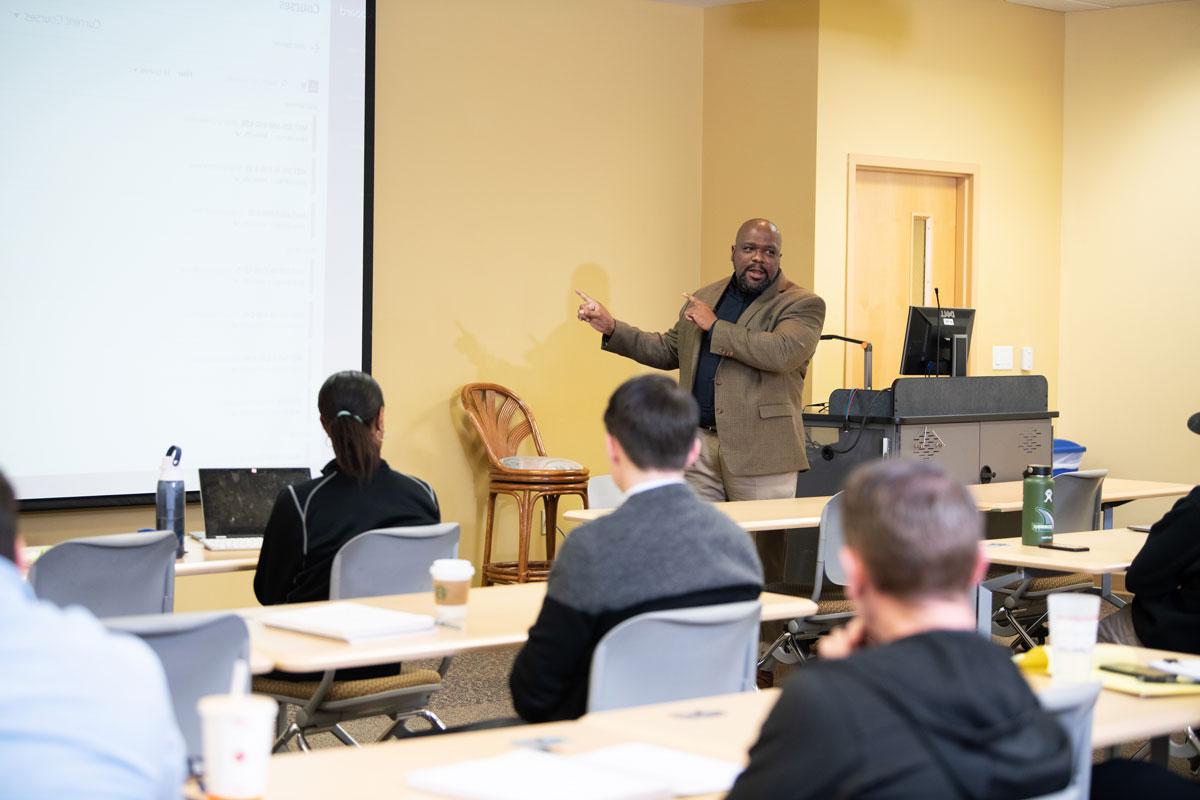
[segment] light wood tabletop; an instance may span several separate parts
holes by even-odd
[[[183,558],[176,561],[176,576],[187,576],[253,570],[257,567],[259,553],[258,549],[217,551],[207,550],[202,543],[189,536],[185,540],[185,554]]]
[[[466,622],[461,629],[439,626],[432,631],[358,642],[352,645],[339,640],[272,628],[257,619],[282,607],[256,607],[237,611],[247,620],[253,650],[276,665],[277,669],[292,672],[304,672],[390,663],[421,658],[434,658],[463,652],[523,644],[540,611],[546,588],[545,582],[474,588],[470,590]],[[764,592],[761,597],[763,620],[791,619],[816,613],[816,604],[806,598]],[[419,614],[435,614],[432,592],[356,599],[360,603]],[[317,604],[294,604],[287,609]]]
[[[1104,575],[1124,572],[1145,543],[1146,534],[1123,528],[1118,529],[1054,534],[1053,545],[1088,547],[1086,552],[1074,552],[1023,545],[1020,537],[988,540],[981,544],[985,557],[993,564],[1068,572],[1084,572],[1095,575]]]
[[[543,746],[555,753],[573,754],[630,741],[647,742],[744,764],[764,720],[778,698],[780,690],[774,689],[589,714],[576,721],[504,728],[349,748],[322,749],[311,753],[288,753],[272,758],[268,798],[296,799],[336,796],[345,800],[376,798],[380,786],[387,786],[406,799],[431,797],[405,787],[405,776],[413,770],[496,755],[518,747]],[[1200,721],[1200,695],[1144,698],[1103,689],[1098,698],[1094,714],[1092,746],[1098,748],[1163,736]],[[1148,661],[1177,654],[1147,649],[1097,645],[1097,661]],[[1023,673],[1034,690],[1049,686],[1049,678],[1042,675]]]
[[[1200,694],[1157,697],[1138,697],[1131,694],[1105,689],[1100,692],[1094,712],[1092,742],[1093,748],[1109,747],[1129,742],[1166,736],[1200,722]],[[1132,662],[1147,664],[1154,660],[1163,658],[1194,659],[1194,655],[1137,647],[1130,647],[1101,643],[1096,645],[1094,661],[1097,665],[1105,663]],[[1034,690],[1049,686],[1050,678],[1044,675],[1023,673]]]
[[[259,554],[258,549],[248,550],[210,551],[189,535],[185,540],[185,553],[182,559],[176,559],[175,576],[188,576],[254,570],[257,566]],[[42,546],[25,546],[26,558],[33,563],[54,545]]]
[[[830,497],[811,497],[713,503],[715,507],[722,511],[747,531],[777,530],[815,527],[819,525],[821,512]],[[1102,505],[1109,506],[1139,499],[1185,495],[1193,489],[1190,485],[1114,478],[1106,478],[1102,491]],[[1020,511],[1022,504],[1023,484],[1020,480],[967,486],[974,496],[980,510],[986,512],[1007,512]],[[573,509],[564,513],[564,518],[578,522],[593,520],[612,512],[610,508]]]
[[[1185,484],[1136,480],[1106,477],[1102,487],[1102,505],[1109,506],[1134,500],[1187,495],[1194,487]],[[981,511],[1004,512],[1020,511],[1022,506],[1023,481],[1011,481],[968,486],[975,497]]]
[[[818,527],[822,510],[830,498],[826,496],[745,501],[719,502],[712,504],[726,514],[743,529],[750,531]],[[572,509],[563,514],[564,518],[580,522],[593,520],[613,512],[611,508]]]

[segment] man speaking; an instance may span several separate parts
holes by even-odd
[[[601,303],[583,293],[577,316],[604,335],[602,348],[657,369],[680,369],[679,384],[693,393],[700,407],[701,454],[685,478],[701,497],[714,501],[795,497],[796,473],[807,469],[802,420],[802,393],[807,368],[819,340],[825,313],[824,300],[788,280],[780,271],[781,237],[777,226],[765,219],[751,219],[740,226],[731,253],[733,276],[684,295],[687,300],[674,327],[663,333],[648,333],[615,319]]]

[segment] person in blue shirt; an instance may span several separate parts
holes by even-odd
[[[186,775],[184,743],[175,719],[162,667],[153,652],[135,637],[111,633],[86,610],[76,607],[65,609],[36,599],[23,577],[24,561],[22,542],[16,530],[16,504],[12,487],[0,472],[0,797],[26,800],[179,798]]]

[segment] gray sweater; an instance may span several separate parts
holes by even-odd
[[[527,721],[576,718],[585,711],[591,656],[600,638],[621,621],[647,611],[755,600],[762,588],[762,569],[750,536],[710,504],[700,500],[686,485],[673,484],[634,494],[615,512],[578,528],[568,536],[551,570],[546,600],[526,644],[516,659],[510,681],[515,709]]]

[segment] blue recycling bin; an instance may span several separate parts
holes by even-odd
[[[1063,473],[1077,471],[1080,467],[1083,456],[1087,449],[1085,446],[1071,440],[1054,438],[1052,443],[1053,465],[1052,474],[1056,476]]]

